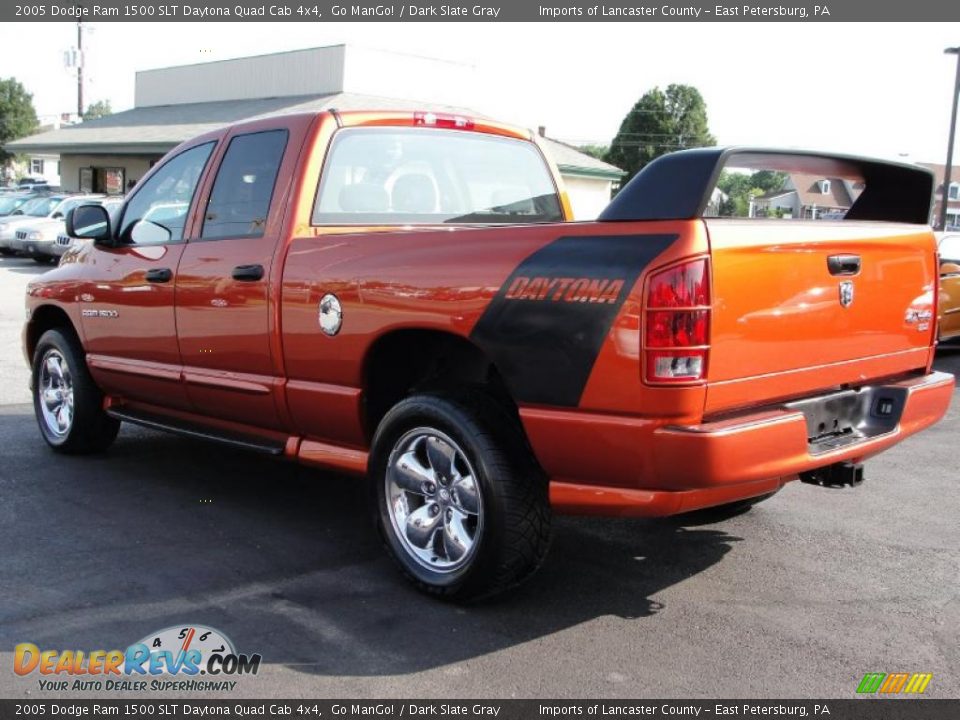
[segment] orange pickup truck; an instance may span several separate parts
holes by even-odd
[[[551,511],[648,517],[764,499],[795,478],[822,485],[858,485],[865,460],[942,418],[952,396],[954,377],[931,371],[936,335],[937,253],[928,222],[933,177],[917,167],[863,159],[782,151],[707,148],[668,155],[650,164],[619,193],[597,221],[574,222],[557,172],[531,133],[484,120],[440,113],[329,112],[261,119],[196,137],[169,153],[135,187],[113,224],[100,206],[81,206],[66,220],[70,234],[85,239],[28,287],[24,341],[40,432],[52,449],[70,454],[104,451],[127,421],[368,478],[376,524],[399,567],[420,589],[452,598],[477,598],[517,584],[540,564],[548,547]],[[781,171],[815,173],[849,182],[857,201],[839,222],[706,217],[721,169],[760,166]]]

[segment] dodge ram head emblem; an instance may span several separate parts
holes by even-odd
[[[329,336],[334,336],[339,332],[342,322],[342,307],[340,302],[336,296],[332,294],[326,294],[321,298],[319,306],[319,324],[323,333]]]
[[[845,308],[853,304],[854,296],[854,285],[852,281],[842,281],[839,285],[839,299],[841,306]]]

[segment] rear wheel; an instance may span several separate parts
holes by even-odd
[[[86,454],[105,450],[115,439],[120,423],[106,414],[103,409],[103,395],[94,383],[86,366],[79,341],[69,331],[57,328],[46,331],[41,337],[34,352],[32,384],[35,413],[43,439],[56,451],[71,454]]]
[[[377,431],[371,453],[371,475],[377,523],[388,550],[408,578],[423,592],[466,601],[492,595],[518,584],[538,568],[546,554],[551,529],[546,480],[522,438],[515,419],[482,392],[469,393],[416,395],[400,402],[386,414]]]

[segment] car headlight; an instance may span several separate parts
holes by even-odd
[[[31,241],[38,241],[42,239],[42,234],[38,231],[33,231],[27,234],[27,239]]]

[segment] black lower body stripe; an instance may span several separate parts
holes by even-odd
[[[648,234],[644,235],[609,235],[561,237],[526,258],[508,278],[473,329],[470,337],[493,361],[517,402],[570,407],[577,407],[601,348],[620,309],[643,270],[678,238],[676,234]]]

